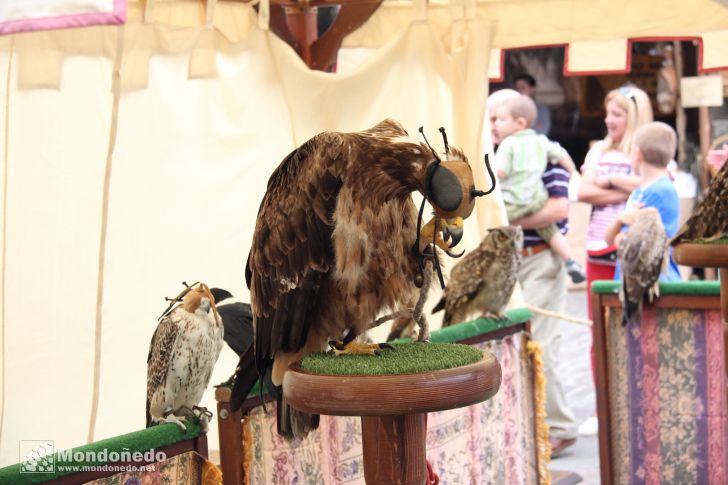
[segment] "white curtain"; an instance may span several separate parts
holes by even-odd
[[[226,288],[241,299],[248,299],[243,273],[259,204],[272,171],[289,151],[322,130],[363,130],[388,117],[398,119],[413,136],[422,124],[435,146],[441,146],[436,128],[446,126],[451,144],[464,148],[476,173],[478,187],[489,187],[483,176],[481,134],[491,25],[473,15],[472,4],[456,3],[444,35],[436,34],[421,1],[410,10],[412,21],[377,50],[370,59],[347,76],[310,72],[287,45],[257,23],[253,10],[244,4],[225,2],[204,10],[197,4],[161,2],[144,16],[142,5],[131,3],[126,26],[16,35],[0,38],[0,148],[2,183],[1,352],[0,467],[18,461],[18,440],[52,439],[59,450],[143,428],[148,344],[168,297],[179,292],[182,280]],[[466,229],[466,249],[478,242],[484,228],[506,221],[497,195],[481,200]],[[211,380],[216,384],[231,376],[236,356],[226,347]],[[219,447],[215,422],[208,436],[211,450]],[[205,395],[203,405],[215,410],[212,388]]]

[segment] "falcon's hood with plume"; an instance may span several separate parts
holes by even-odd
[[[329,340],[363,333],[380,312],[413,308],[419,289],[414,285],[422,264],[416,249],[418,216],[411,194],[416,191],[424,194],[441,220],[468,216],[474,208],[474,198],[484,194],[474,189],[471,170],[463,154],[450,147],[447,158],[460,161],[440,161],[427,145],[409,136],[398,122],[385,120],[369,130],[353,133],[325,132],[314,137],[288,155],[272,174],[259,211],[246,270],[246,280],[250,289],[255,331],[254,356],[252,350],[241,356],[231,402],[234,409],[239,407],[259,376],[272,371],[273,383],[280,385],[287,367],[307,353],[324,350]],[[278,405],[278,430],[286,436],[302,436],[317,426],[317,418],[291,409],[283,399]],[[418,246],[423,249],[427,241],[421,240]]]

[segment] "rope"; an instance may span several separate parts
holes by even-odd
[[[10,37],[5,97],[4,137],[3,158],[4,162],[3,173],[2,204],[2,248],[0,256],[0,348],[0,392],[0,438],[2,437],[5,416],[6,376],[7,363],[5,327],[6,323],[6,301],[5,297],[6,283],[7,248],[8,183],[9,165],[9,125],[11,104],[10,95],[13,63],[15,35]]]
[[[372,329],[377,327],[387,321],[402,317],[410,317],[417,323],[420,329],[417,341],[429,341],[430,335],[428,323],[424,314],[423,310],[429,291],[431,285],[433,269],[433,263],[431,259],[427,258],[424,263],[423,276],[423,281],[417,303],[413,309],[406,309],[397,311],[379,318],[369,324],[368,329]]]
[[[561,313],[548,310],[528,304],[524,305],[531,311],[536,314],[542,315],[548,317],[556,318],[564,321],[576,324],[588,326],[593,326],[593,321],[591,320],[574,317]]]
[[[413,319],[416,321],[420,328],[420,329],[417,341],[429,341],[430,335],[427,321],[423,311],[424,306],[430,289],[432,278],[432,267],[434,263],[429,259],[427,259],[424,264],[423,281],[420,291],[420,295],[413,312]],[[433,245],[433,254],[436,259],[435,250]]]
[[[112,75],[112,91],[113,95],[109,139],[105,167],[104,180],[102,194],[101,221],[98,260],[98,272],[97,276],[94,351],[93,378],[92,398],[87,442],[94,441],[95,431],[100,395],[101,353],[103,321],[104,279],[106,260],[106,241],[108,229],[109,208],[110,186],[114,152],[117,135],[119,112],[119,106],[121,94],[121,72],[125,30],[123,25],[116,29],[117,33],[117,42]],[[151,5],[150,1],[147,5]]]

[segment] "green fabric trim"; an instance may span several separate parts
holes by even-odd
[[[660,282],[660,295],[700,295],[711,296],[720,295],[720,283],[716,281],[686,281],[682,282]],[[620,281],[612,280],[593,281],[591,288],[592,294],[615,294],[619,292]]]
[[[107,464],[111,465],[115,463],[108,460],[109,453],[129,453],[132,458],[134,453],[143,453],[149,450],[158,450],[166,446],[183,441],[193,439],[201,434],[201,429],[199,423],[193,422],[186,423],[187,431],[183,432],[180,427],[175,424],[168,423],[73,448],[69,451],[75,453],[84,453],[84,460],[75,461],[75,459],[63,460],[61,454],[66,452],[57,452],[53,454],[55,472],[44,473],[21,473],[21,463],[16,464],[0,469],[0,484],[31,485],[45,482],[75,473],[73,470],[61,469],[67,467],[76,467]],[[88,462],[85,458],[97,458]],[[118,462],[124,461],[120,457]]]
[[[503,329],[529,321],[532,317],[531,311],[525,308],[519,308],[504,312],[511,319],[503,321],[492,319],[479,318],[471,321],[459,323],[433,331],[431,335],[431,342],[436,343],[452,343],[483,335],[494,331]],[[408,342],[412,340],[410,338],[397,340],[397,342]]]
[[[477,362],[483,358],[482,352],[478,349],[467,345],[448,343],[397,343],[392,350],[382,350],[380,356],[364,355],[341,355],[337,356],[332,353],[320,353],[310,354],[304,357],[301,362],[302,369],[308,372],[330,375],[362,376],[371,375],[390,375],[411,374],[453,368]]]

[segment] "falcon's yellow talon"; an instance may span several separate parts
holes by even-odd
[[[354,341],[350,342],[347,344],[343,344],[343,342],[330,341],[329,344],[335,355],[380,355],[382,350],[394,348],[388,344],[376,344],[362,343]]]

